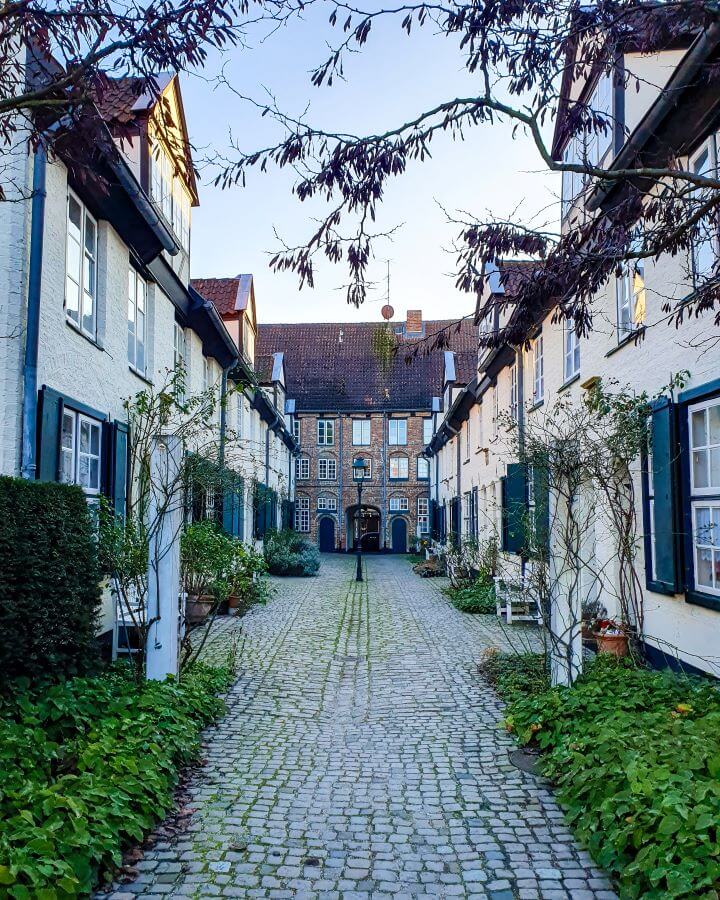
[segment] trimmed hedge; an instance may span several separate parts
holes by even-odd
[[[461,588],[448,588],[446,592],[453,605],[462,612],[473,614],[495,614],[496,610],[495,587],[493,582],[484,580],[477,577],[469,586]]]
[[[0,676],[3,680],[25,675],[32,679],[56,678],[85,671],[96,659],[96,628],[101,578],[94,527],[86,498],[79,487],[48,482],[30,481],[2,476],[0,482]]]
[[[135,683],[127,666],[118,666],[100,676],[75,678],[39,691],[17,683],[13,694],[0,701],[0,763],[3,773],[0,795],[0,896],[23,900],[85,896],[121,863],[122,849],[140,841],[170,807],[179,768],[198,755],[200,729],[224,711],[224,703],[215,695],[229,686],[233,677],[229,668],[211,668],[198,664],[179,681]]]
[[[720,885],[720,694],[716,684],[638,668],[628,662],[598,657],[572,688],[556,688],[535,694],[509,690],[511,701],[506,725],[522,743],[533,743],[546,753],[541,757],[541,771],[556,783],[568,820],[595,860],[617,878],[621,898],[683,898],[695,900],[717,898]]]
[[[264,542],[264,554],[270,574],[278,576],[296,576],[305,577],[315,575],[320,567],[320,558],[319,551],[316,545],[306,538],[291,530],[286,530],[266,534]]]

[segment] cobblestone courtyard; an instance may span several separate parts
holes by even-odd
[[[469,617],[450,607],[435,582],[414,576],[406,558],[370,557],[365,584],[354,583],[352,558],[325,557],[319,578],[282,580],[277,597],[243,621],[244,641],[240,678],[228,698],[229,714],[208,734],[207,763],[192,784],[192,825],[175,843],[160,843],[139,863],[140,878],[111,896],[332,898],[433,897],[522,898],[615,898],[606,880],[572,839],[548,786],[510,765],[507,754],[514,741],[498,726],[502,707],[474,671],[484,647],[504,645],[503,632],[493,617]]]

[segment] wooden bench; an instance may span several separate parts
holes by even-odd
[[[509,582],[504,577],[496,576],[494,579],[496,603],[496,612],[499,618],[504,618],[509,625],[515,622],[534,622],[542,625],[542,616],[539,604],[525,581]]]

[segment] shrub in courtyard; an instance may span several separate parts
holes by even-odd
[[[268,569],[264,555],[250,546],[239,541],[235,541],[231,565],[226,577],[229,591],[229,599],[231,607],[239,609],[246,609],[254,603],[264,603],[268,595],[268,582],[265,576]]]
[[[317,546],[301,535],[291,530],[267,533],[264,542],[264,552],[269,572],[274,575],[281,576],[311,576],[316,574],[320,566],[320,556]]]
[[[230,670],[195,666],[182,681],[136,683],[129,667],[118,667],[96,677],[78,677],[41,691],[32,691],[20,682],[12,697],[0,702],[0,764],[3,774],[0,795],[0,895],[15,898],[46,897],[72,897],[86,894],[121,861],[122,848],[140,840],[170,806],[179,767],[197,756],[199,730],[221,712],[224,704],[215,695],[230,684]]]
[[[464,613],[483,614],[495,613],[496,609],[495,594],[495,587],[493,582],[482,578],[477,578],[465,587],[455,588],[451,586],[447,591],[447,595],[455,607]]]
[[[488,650],[484,655],[478,669],[504,700],[511,701],[518,698],[536,695],[549,689],[549,681],[546,658],[542,654],[530,653],[501,653],[496,650]]]
[[[666,673],[653,672],[600,657],[572,688],[557,688],[529,697],[516,694],[506,724],[523,743],[533,743],[546,752],[541,761],[542,771],[556,782],[568,819],[597,862],[617,878],[622,898],[716,898],[720,877],[720,695],[714,685]]]
[[[80,487],[0,477],[0,668],[0,680],[25,675],[32,679],[50,675],[56,677],[88,670],[96,658],[95,638],[101,579],[93,521],[86,499]]]

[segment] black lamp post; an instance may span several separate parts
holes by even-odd
[[[366,465],[364,459],[360,457],[353,460],[353,473],[357,482],[358,498],[356,517],[356,553],[357,557],[356,568],[356,581],[360,582],[363,581],[362,568],[361,543],[361,527],[360,527],[362,504],[362,487]]]

